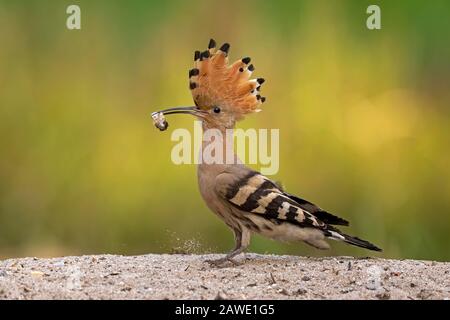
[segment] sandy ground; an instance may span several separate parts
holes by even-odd
[[[151,254],[138,256],[101,255],[45,259],[29,258],[0,261],[0,299],[450,299],[450,263],[409,260],[359,259],[348,257],[313,258],[306,257],[247,254],[239,259],[245,263],[239,266],[211,267],[205,260],[221,257],[217,255],[160,255]]]

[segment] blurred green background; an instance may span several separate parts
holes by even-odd
[[[194,50],[205,49],[211,36],[219,42],[231,42],[231,59],[251,56],[256,67],[255,76],[267,78],[262,92],[268,97],[263,111],[238,124],[243,128],[280,128],[280,171],[273,179],[281,181],[285,188],[351,221],[348,232],[372,241],[383,248],[382,257],[450,260],[450,222],[450,34],[450,1],[249,1],[29,1],[0,0],[0,257],[43,256],[102,253],[142,254],[152,252],[226,252],[233,246],[233,237],[224,224],[205,207],[197,188],[195,165],[175,166],[170,159],[172,129],[183,127],[193,130],[190,117],[171,117],[169,130],[162,134],[152,125],[149,113],[161,107],[192,104],[187,78]],[[283,254],[316,255],[368,255],[373,253],[334,242],[331,251],[318,251],[301,244],[283,244],[255,236],[250,251]],[[371,4],[381,5],[382,30],[371,31],[366,28],[366,7]],[[66,29],[66,7],[77,3],[81,8],[82,30],[72,31]]]

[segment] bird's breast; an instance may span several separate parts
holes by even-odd
[[[208,165],[200,164],[197,169],[198,183],[200,193],[203,199],[209,208],[216,213],[221,209],[220,206],[221,203],[219,198],[215,191],[215,179],[217,175],[217,169],[212,165]]]

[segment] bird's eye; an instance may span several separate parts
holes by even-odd
[[[213,113],[217,113],[217,114],[221,112],[221,109],[218,107],[214,107],[213,111],[215,112]]]

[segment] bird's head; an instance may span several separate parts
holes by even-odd
[[[265,97],[260,96],[260,88],[264,81],[262,78],[250,79],[254,69],[249,57],[243,58],[229,65],[228,60],[228,54],[230,46],[227,42],[218,49],[216,49],[216,42],[211,38],[207,50],[203,52],[195,51],[194,58],[194,68],[189,71],[189,86],[194,100],[195,106],[187,107],[176,107],[167,109],[153,113],[153,115],[160,114],[166,115],[179,113],[190,114],[195,116],[203,121],[204,127],[222,129],[233,128],[236,122],[240,120],[247,114],[261,111],[259,108],[265,101]]]

